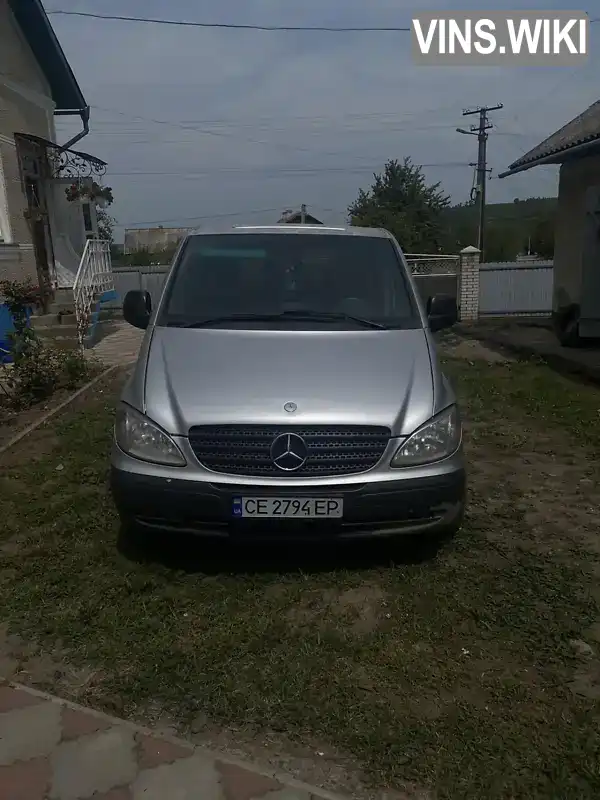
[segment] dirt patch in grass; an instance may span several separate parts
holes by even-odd
[[[35,423],[41,418],[58,407],[77,391],[77,387],[69,389],[59,389],[49,398],[26,408],[16,409],[9,403],[9,399],[4,393],[0,393],[0,449],[7,444],[17,435]],[[53,443],[54,433],[51,429],[44,429],[37,439],[35,451],[28,454],[29,458],[40,459],[55,447]],[[93,362],[88,380],[92,380],[94,376],[100,374],[104,366]]]
[[[341,629],[350,634],[360,635],[371,633],[379,628],[386,615],[385,610],[386,604],[385,595],[380,586],[369,586],[365,585],[339,592],[334,589],[329,589],[304,597],[298,606],[292,606],[285,615],[292,627],[299,631],[304,628],[316,629],[326,627],[330,619],[337,619]]]
[[[458,335],[452,330],[442,332],[437,337],[447,357],[461,360],[474,361],[483,361],[489,363],[506,363],[513,362],[515,359],[511,356],[493,349],[476,339]]]
[[[38,648],[26,657],[15,655],[15,645],[0,644],[0,659],[16,659],[24,679],[108,711],[170,727],[193,738],[286,768],[306,780],[368,797],[366,785],[392,788],[406,796],[447,800],[551,798],[585,800],[600,797],[600,736],[598,651],[600,562],[597,543],[600,430],[599,393],[536,364],[447,357],[445,367],[457,388],[465,409],[470,501],[464,528],[454,542],[435,554],[408,542],[394,549],[382,545],[309,551],[220,547],[182,538],[149,539],[145,551],[134,560],[117,551],[118,522],[105,488],[114,398],[96,393],[53,424],[55,441],[50,452],[30,464],[0,463],[3,526],[0,530],[0,614],[9,635]]]
[[[72,392],[64,390],[58,392],[48,401],[27,409],[17,411],[9,407],[7,403],[0,403],[0,449],[22,430],[33,424],[42,416],[56,407],[68,397]],[[39,448],[32,456],[33,458],[44,454],[44,443],[40,439]]]

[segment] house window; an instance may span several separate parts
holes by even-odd
[[[82,212],[83,216],[84,224],[85,235],[86,239],[91,239],[95,238],[92,219],[91,208],[89,203],[82,203]]]

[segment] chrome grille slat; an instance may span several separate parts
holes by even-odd
[[[199,462],[212,471],[224,474],[246,475],[250,477],[263,476],[283,477],[322,476],[339,476],[364,472],[374,467],[382,457],[388,443],[391,433],[388,428],[367,426],[247,426],[226,425],[222,426],[197,426],[190,429],[189,436],[190,444]],[[284,472],[273,464],[270,457],[271,444],[277,436],[286,433],[294,433],[302,437],[308,449],[308,459],[304,466],[292,472]]]

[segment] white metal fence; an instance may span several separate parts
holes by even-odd
[[[458,276],[460,269],[460,257],[456,255],[405,254],[406,259],[415,280],[416,285],[423,302],[427,303],[429,297],[439,294],[446,294],[458,298]]]
[[[406,260],[414,276],[454,275],[458,275],[460,262],[460,256],[456,255],[409,254],[405,254]]]
[[[479,314],[483,316],[521,316],[550,315],[552,308],[553,278],[553,261],[530,261],[528,262],[499,262],[481,263],[480,268]]]
[[[417,286],[424,302],[433,294],[444,294],[457,295],[457,278],[459,267],[459,256],[432,256],[416,254],[406,255],[407,261],[416,280]],[[125,295],[129,290],[144,290],[149,291],[154,306],[158,301],[162,291],[165,279],[169,269],[169,265],[151,265],[147,266],[113,266],[113,273],[118,299],[114,304],[121,306]]]
[[[553,261],[505,262],[484,263],[480,265],[480,288],[479,311],[482,316],[519,316],[548,315],[552,310]],[[417,286],[424,301],[433,294],[446,294],[457,295],[459,264],[459,256],[436,256],[416,254],[406,254],[407,261],[415,278]],[[117,303],[121,305],[126,292],[133,289],[149,291],[154,305],[159,300],[170,265],[152,265],[140,267],[113,266],[114,285],[119,297]]]
[[[146,266],[113,266],[114,283],[118,298],[116,304],[122,306],[123,300],[127,292],[131,290],[144,290],[149,292],[154,306],[159,300],[170,265],[150,265]]]

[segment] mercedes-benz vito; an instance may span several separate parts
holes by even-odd
[[[125,388],[116,414],[111,476],[112,494],[123,523],[131,531],[189,532],[215,537],[348,538],[413,534],[452,534],[460,527],[466,498],[461,417],[453,391],[438,363],[432,332],[453,324],[458,316],[454,297],[435,296],[423,304],[403,254],[393,236],[384,230],[283,224],[270,227],[240,227],[217,233],[199,232],[187,236],[178,250],[155,308],[148,292],[130,291],[124,299],[124,318],[146,332],[134,371]]]

